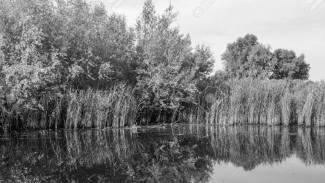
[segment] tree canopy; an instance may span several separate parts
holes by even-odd
[[[257,37],[251,34],[248,34],[244,37],[238,38],[235,42],[228,44],[226,51],[222,55],[222,59],[224,64],[225,70],[230,77],[237,78],[256,78],[263,79],[267,78],[272,79],[301,79],[305,80],[308,79],[310,66],[305,61],[305,57],[302,53],[298,58],[294,51],[283,49],[277,49],[272,52],[270,46],[259,43]]]
[[[137,43],[136,47],[138,58],[139,67],[137,69],[138,79],[137,87],[141,93],[144,102],[149,103],[153,108],[160,107],[176,110],[179,109],[181,102],[185,102],[194,97],[197,90],[196,84],[201,80],[207,77],[212,70],[214,59],[209,48],[204,46],[198,46],[193,50],[191,43],[190,35],[183,36],[180,32],[178,27],[172,26],[178,14],[174,12],[171,5],[166,9],[162,15],[157,13],[151,0],[145,2],[142,13],[138,19],[136,27],[136,33]]]
[[[11,93],[15,93],[15,97],[20,99],[35,98],[41,92],[54,91],[66,91],[70,88],[75,89],[106,89],[118,83],[125,83],[135,88],[137,92],[141,94],[142,100],[148,102],[153,106],[157,104],[166,108],[176,109],[185,98],[191,98],[197,90],[197,83],[208,76],[212,70],[214,59],[209,48],[205,46],[197,46],[193,49],[190,36],[181,34],[179,28],[173,25],[177,16],[171,5],[161,14],[157,13],[151,0],[147,0],[144,5],[143,10],[134,28],[126,25],[126,17],[116,14],[107,14],[104,4],[91,4],[87,1],[81,0],[42,0],[20,1],[2,0],[0,8],[0,73],[4,80],[2,84]]]

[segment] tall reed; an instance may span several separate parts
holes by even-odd
[[[118,127],[131,126],[136,123],[144,123],[138,120],[148,115],[150,120],[150,116],[156,115],[157,121],[161,123],[177,121],[183,121],[193,124],[220,125],[293,125],[316,126],[325,126],[325,82],[271,80],[270,81],[250,80],[231,80],[217,87],[214,99],[212,103],[200,102],[196,105],[192,104],[185,104],[182,110],[170,111],[166,110],[154,111],[140,111],[133,89],[124,85],[117,85],[105,91],[98,91],[90,89],[86,90],[71,90],[63,94],[59,94],[51,92],[36,97],[37,101],[27,101],[30,107],[18,107],[16,105],[11,106],[12,110],[8,111],[1,104],[0,117],[0,129],[18,129],[22,130],[31,129],[67,128],[65,129]],[[147,120],[147,125],[154,122]]]
[[[96,91],[91,89],[85,90],[71,90],[64,94],[58,94],[51,92],[41,95],[36,102],[37,106],[21,107],[12,111],[8,112],[4,110],[0,112],[0,126],[4,127],[8,130],[13,129],[18,130],[34,129],[68,128],[94,128],[117,127],[123,127],[127,125],[131,126],[135,123],[137,111],[137,103],[131,88],[124,85],[118,85],[106,91]]]
[[[65,128],[93,128],[116,127],[123,127],[127,125],[131,125],[135,122],[136,112],[136,101],[132,94],[132,89],[121,85],[113,88],[107,91],[95,91],[91,90],[81,91],[77,91],[71,92],[67,100],[68,100],[67,118]]]
[[[325,126],[325,82],[295,81],[286,81],[282,80],[278,81],[239,80],[233,80],[226,83],[230,88],[230,94],[226,96],[221,96],[216,93],[216,99],[211,106],[211,109],[205,118],[208,118],[207,122],[201,122],[206,124],[227,125],[294,125],[317,126]]]

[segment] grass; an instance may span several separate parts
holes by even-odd
[[[234,80],[227,83],[230,88],[230,95],[224,96],[218,96],[211,106],[211,110],[207,113],[206,118],[208,118],[205,123],[207,124],[230,125],[292,125],[317,126],[325,126],[325,82],[295,81],[267,81],[245,80]]]
[[[52,93],[47,93],[40,96],[37,101],[38,106],[31,107],[27,109],[13,106],[13,111],[9,112],[4,109],[0,112],[0,129],[11,130],[23,130],[50,129],[64,128],[68,129],[87,128],[103,128],[112,127],[117,128],[141,124],[148,124],[182,122],[193,124],[218,125],[291,125],[310,126],[314,127],[325,126],[325,82],[297,81],[284,81],[232,80],[222,84],[215,92],[214,102],[208,103],[202,101],[202,94],[198,95],[201,99],[198,105],[186,105],[185,109],[173,111],[166,109],[162,109],[158,111],[146,111],[142,110],[138,107],[140,102],[136,99],[133,89],[124,85],[118,85],[106,91],[86,90],[71,90],[63,95]],[[156,121],[152,121],[152,116],[157,116]]]
[[[2,111],[0,120],[1,120],[0,124],[8,131],[13,130],[26,130],[49,129],[66,128],[66,129],[89,128],[96,128],[117,127],[132,126],[136,119],[137,110],[136,101],[132,93],[132,89],[123,85],[118,85],[107,91],[97,91],[93,90],[77,91],[70,90],[66,95],[59,95],[52,93],[48,93],[39,97],[39,108],[35,109],[31,108],[27,109],[25,108],[14,111],[10,113]]]
[[[70,92],[68,99],[67,115],[65,128],[93,128],[116,127],[123,127],[127,125],[131,126],[135,122],[136,108],[136,104],[135,100],[132,95],[132,90],[124,86],[118,86],[113,88],[108,91],[103,92],[90,90],[82,91],[78,91]]]

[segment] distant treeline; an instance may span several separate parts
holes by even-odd
[[[259,43],[256,36],[249,34],[228,45],[222,58],[226,70],[217,72],[211,76],[214,61],[213,54],[208,47],[201,45],[193,47],[189,35],[182,35],[178,27],[174,25],[177,15],[171,5],[161,14],[157,13],[151,0],[146,1],[135,26],[129,27],[126,23],[126,17],[115,14],[107,14],[105,7],[102,3],[93,3],[83,0],[38,0],[22,1],[2,0],[0,4],[0,100],[1,129],[12,127],[20,129],[33,128],[31,129],[63,127],[68,128],[122,126],[136,124],[146,124],[181,121],[186,119],[192,111],[198,110],[206,116],[212,101],[206,101],[206,95],[213,99],[216,91],[226,91],[230,86],[229,81],[247,78],[257,80],[276,79],[299,80],[308,80],[310,66],[304,61],[304,55],[297,57],[293,51],[278,49],[272,52],[270,47]]]

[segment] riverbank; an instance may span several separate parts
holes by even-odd
[[[53,129],[62,128],[69,129],[92,128],[102,128],[113,127],[118,128],[136,125],[148,125],[179,122],[192,124],[217,125],[283,125],[287,126],[291,125],[308,126],[325,126],[325,82],[297,81],[269,81],[247,80],[233,80],[222,83],[223,86],[216,86],[214,90],[197,94],[196,101],[190,101],[186,103],[180,103],[179,110],[172,110],[162,106],[157,106],[153,109],[154,102],[141,105],[145,102],[135,95],[133,88],[122,85],[118,85],[106,91],[84,90],[76,91],[70,91],[64,94],[50,93],[43,95],[35,102],[34,107],[26,108],[28,101],[24,105],[10,104],[2,104],[0,124],[3,131],[9,131],[16,130],[21,131],[43,129]]]

